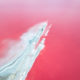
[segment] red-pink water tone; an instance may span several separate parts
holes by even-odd
[[[6,44],[2,44],[2,41],[8,38],[8,39],[19,40],[19,38],[21,35],[23,33],[32,26],[38,23],[43,21],[48,20],[51,25],[52,23],[52,27],[45,43],[46,47],[45,48],[41,53],[35,62],[33,66],[26,79],[27,80],[80,80],[80,1],[78,0],[19,0],[21,1],[17,0],[11,1],[10,0],[6,1],[7,0],[3,0],[1,1],[0,2],[0,58],[4,58],[7,57],[6,50],[8,46],[7,47],[7,42]]]

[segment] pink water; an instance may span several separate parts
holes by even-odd
[[[80,80],[80,1],[78,0],[40,0],[29,0],[11,1],[9,0],[7,1],[4,0],[0,2],[0,58],[3,58],[5,61],[5,57],[8,57],[6,53],[6,52],[8,48],[8,43],[5,42],[5,44],[1,43],[6,39],[19,40],[20,35],[23,33],[32,26],[38,23],[43,21],[48,20],[52,25],[51,31],[50,31],[45,44],[46,44],[46,46],[37,59],[31,70],[28,75],[27,79],[25,80]]]

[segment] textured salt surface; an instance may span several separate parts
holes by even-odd
[[[11,60],[8,60],[9,58],[6,59],[7,62],[1,66],[0,67],[0,80],[25,80],[25,78],[27,75],[27,74],[31,68],[36,58],[39,54],[42,49],[43,49],[45,45],[44,46],[45,37],[41,38],[43,39],[40,38],[44,35],[45,36],[47,36],[47,34],[49,30],[50,26],[48,28],[47,22],[43,22],[43,23],[38,24],[34,26],[20,37],[21,40],[18,42],[13,46],[11,46],[10,50],[7,52],[10,54],[15,54],[14,57],[8,56],[11,57]],[[36,48],[36,45],[39,41],[39,43]],[[41,39],[41,41],[39,40]]]

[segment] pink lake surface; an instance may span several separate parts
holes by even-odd
[[[40,22],[46,21],[46,20],[50,23],[48,24],[52,24],[52,27],[47,38],[45,43],[46,47],[45,48],[40,54],[36,60],[33,66],[26,79],[27,80],[80,80],[80,1],[78,0],[15,0],[9,1],[11,0],[5,1],[7,0],[1,0],[0,3],[0,58],[2,58],[5,60],[6,56],[7,58],[8,56],[6,52],[8,48],[8,43],[3,44],[2,42],[7,39],[18,40],[22,33],[23,34],[28,29],[32,26]]]

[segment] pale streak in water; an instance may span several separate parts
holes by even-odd
[[[47,36],[48,32],[49,32],[50,26],[49,27],[47,22],[43,22],[34,26],[30,29],[29,28],[28,32],[24,33],[20,38],[21,40],[13,46],[12,46],[8,52],[9,53],[11,54],[16,53],[15,57],[11,59],[13,60],[9,61],[7,61],[9,62],[5,64],[0,67],[0,80],[25,80],[25,79],[33,64],[36,58],[39,54],[40,52],[44,47],[45,46],[44,43],[46,37],[42,38],[42,39],[38,45],[36,49],[35,47],[36,45],[39,41],[41,37],[41,36],[45,35],[43,36]],[[48,27],[47,29],[46,31],[46,27]]]

